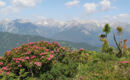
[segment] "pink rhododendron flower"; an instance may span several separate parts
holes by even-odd
[[[49,58],[46,59],[50,61],[50,60],[55,56],[51,54],[50,53]]]
[[[49,57],[52,58],[55,56],[51,54],[50,53]]]
[[[10,55],[10,51],[8,51],[6,53],[8,57]]]
[[[55,53],[53,52],[55,51],[51,51],[51,54]]]
[[[0,60],[4,59],[2,58],[4,57],[0,57]]]
[[[33,46],[35,49],[39,49],[39,47],[35,45]]]
[[[38,55],[43,56],[41,55],[45,55],[49,52],[43,52],[45,53],[41,53]]]
[[[44,54],[42,53],[39,54],[40,56]]]
[[[23,62],[26,60],[22,59],[20,60]]]
[[[29,63],[32,65],[32,62]]]
[[[130,61],[121,61],[120,64],[126,63],[130,63]]]
[[[1,74],[5,71],[0,71],[0,75]]]
[[[30,41],[29,45],[33,45],[35,43],[31,42]]]
[[[31,58],[32,59],[36,58],[37,57],[33,55]]]
[[[7,68],[6,67],[2,67],[2,70],[7,70]]]
[[[18,53],[18,51],[15,52]]]
[[[83,51],[84,49],[85,48],[80,48],[80,51]]]
[[[52,42],[54,43],[58,46],[60,47],[59,43],[57,42]]]
[[[0,65],[3,65],[3,62],[0,62]]]
[[[45,41],[46,43],[50,45],[51,43],[49,41]]]
[[[16,63],[19,63],[19,61],[16,61]]]
[[[16,59],[17,58],[13,58],[11,59],[15,61]]]
[[[30,50],[32,47],[33,46],[29,46]]]
[[[64,46],[62,49],[65,50]]]
[[[29,54],[28,55],[32,53],[29,51],[25,54]]]
[[[49,52],[49,49],[45,49],[46,52]]]
[[[25,60],[21,58],[13,58],[11,59],[17,62],[15,63],[19,63],[19,61],[20,61],[24,62]]]
[[[87,53],[84,55],[88,56],[90,54]]]
[[[39,47],[34,47],[37,49],[39,49]]]
[[[50,45],[52,45],[52,43],[47,43]]]
[[[41,59],[45,58],[45,56],[43,56],[39,59]]]
[[[25,57],[26,60],[29,60],[29,57]]]
[[[20,50],[20,47],[16,48],[19,50]]]
[[[25,60],[21,58],[18,58],[18,60],[24,62]]]
[[[24,48],[24,50],[27,50],[27,48]]]
[[[49,41],[44,41],[47,43],[49,43]]]
[[[21,63],[20,65],[19,63],[18,67],[22,67]]]
[[[9,75],[10,73],[11,72],[6,72],[6,75]]]
[[[49,61],[52,59],[50,57],[46,59]]]
[[[41,62],[35,62],[34,64],[38,66],[39,68],[41,66]]]

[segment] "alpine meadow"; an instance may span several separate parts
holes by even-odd
[[[0,80],[130,80],[130,8],[130,0],[0,0]]]

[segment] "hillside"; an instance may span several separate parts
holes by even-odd
[[[11,50],[9,49],[14,48],[26,43],[33,42],[42,41],[40,40],[50,41],[50,42],[54,41],[54,40],[38,36],[26,35],[22,35],[14,34],[6,32],[0,32],[0,55],[4,55],[2,54],[7,50]],[[63,46],[71,47],[71,46],[76,49],[79,48],[85,48],[91,50],[97,50],[97,48],[90,45],[86,43],[77,43],[65,41],[57,41]]]
[[[111,51],[111,49],[109,53],[101,53],[99,52],[86,50],[82,48],[78,50],[73,50],[73,49],[60,46],[60,44],[56,42],[52,42],[52,43],[45,41],[41,41],[37,42],[31,42],[28,44],[24,44],[18,47],[5,52],[4,56],[1,56],[0,59],[0,80],[130,80],[130,49],[127,49],[127,54],[123,53],[123,55],[119,58],[114,52],[110,53]]]

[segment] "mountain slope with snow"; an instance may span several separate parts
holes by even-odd
[[[101,46],[101,43],[98,37],[98,35],[102,34],[102,29],[105,24],[105,22],[93,21],[74,20],[68,21],[58,21],[51,19],[43,19],[38,21],[34,21],[23,19],[18,19],[14,20],[4,20],[0,21],[0,31],[7,32],[9,32],[19,34],[23,34],[36,35],[41,36],[58,40],[65,40],[75,42],[82,42],[91,43],[89,44],[94,45]],[[124,27],[122,28],[124,29],[123,34],[124,35],[123,39],[128,38],[126,39],[130,40],[130,23],[123,22],[117,21],[119,22],[113,21],[115,22],[111,22],[110,24],[112,31],[112,32],[117,33],[116,28],[118,26]],[[114,44],[112,38],[112,36],[109,37],[111,38],[109,38],[112,45]],[[109,34],[112,35],[112,34],[113,33]],[[130,43],[128,43],[129,44],[130,46]]]

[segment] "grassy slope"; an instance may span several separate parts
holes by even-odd
[[[125,64],[120,64],[120,61],[130,61],[130,51],[126,54],[128,55],[121,58],[117,58],[115,55],[105,54],[100,54],[95,52],[95,53],[89,55],[88,62],[87,64],[79,66],[79,72],[74,80],[130,80],[130,64],[124,63]]]
[[[124,60],[130,61],[130,52],[129,50],[128,55],[121,58],[117,58],[115,55],[105,54],[100,54],[94,51],[90,51],[88,59],[87,64],[82,64],[78,66],[78,71],[76,72],[78,72],[76,76],[73,78],[67,78],[64,80],[130,80],[130,64],[125,64],[127,63],[121,64],[120,65],[120,61],[126,61]],[[43,80],[39,78],[36,78],[30,77],[29,80]],[[60,79],[55,79],[58,80]]]
[[[130,80],[130,64],[125,64],[127,63],[121,64],[120,65],[120,61],[130,61],[130,49],[123,57],[119,58],[117,57],[113,54],[105,53],[101,53],[93,51],[87,51],[88,55],[88,60],[86,60],[87,63],[86,64],[82,64],[82,63],[79,65],[77,67],[78,70],[75,72],[77,72],[76,76],[73,77],[75,78],[67,78],[63,80]],[[41,80],[40,78],[36,78],[35,76],[35,78],[29,77],[29,79],[27,80]],[[62,65],[62,67],[66,67],[64,66]],[[60,79],[55,79],[58,80]]]

